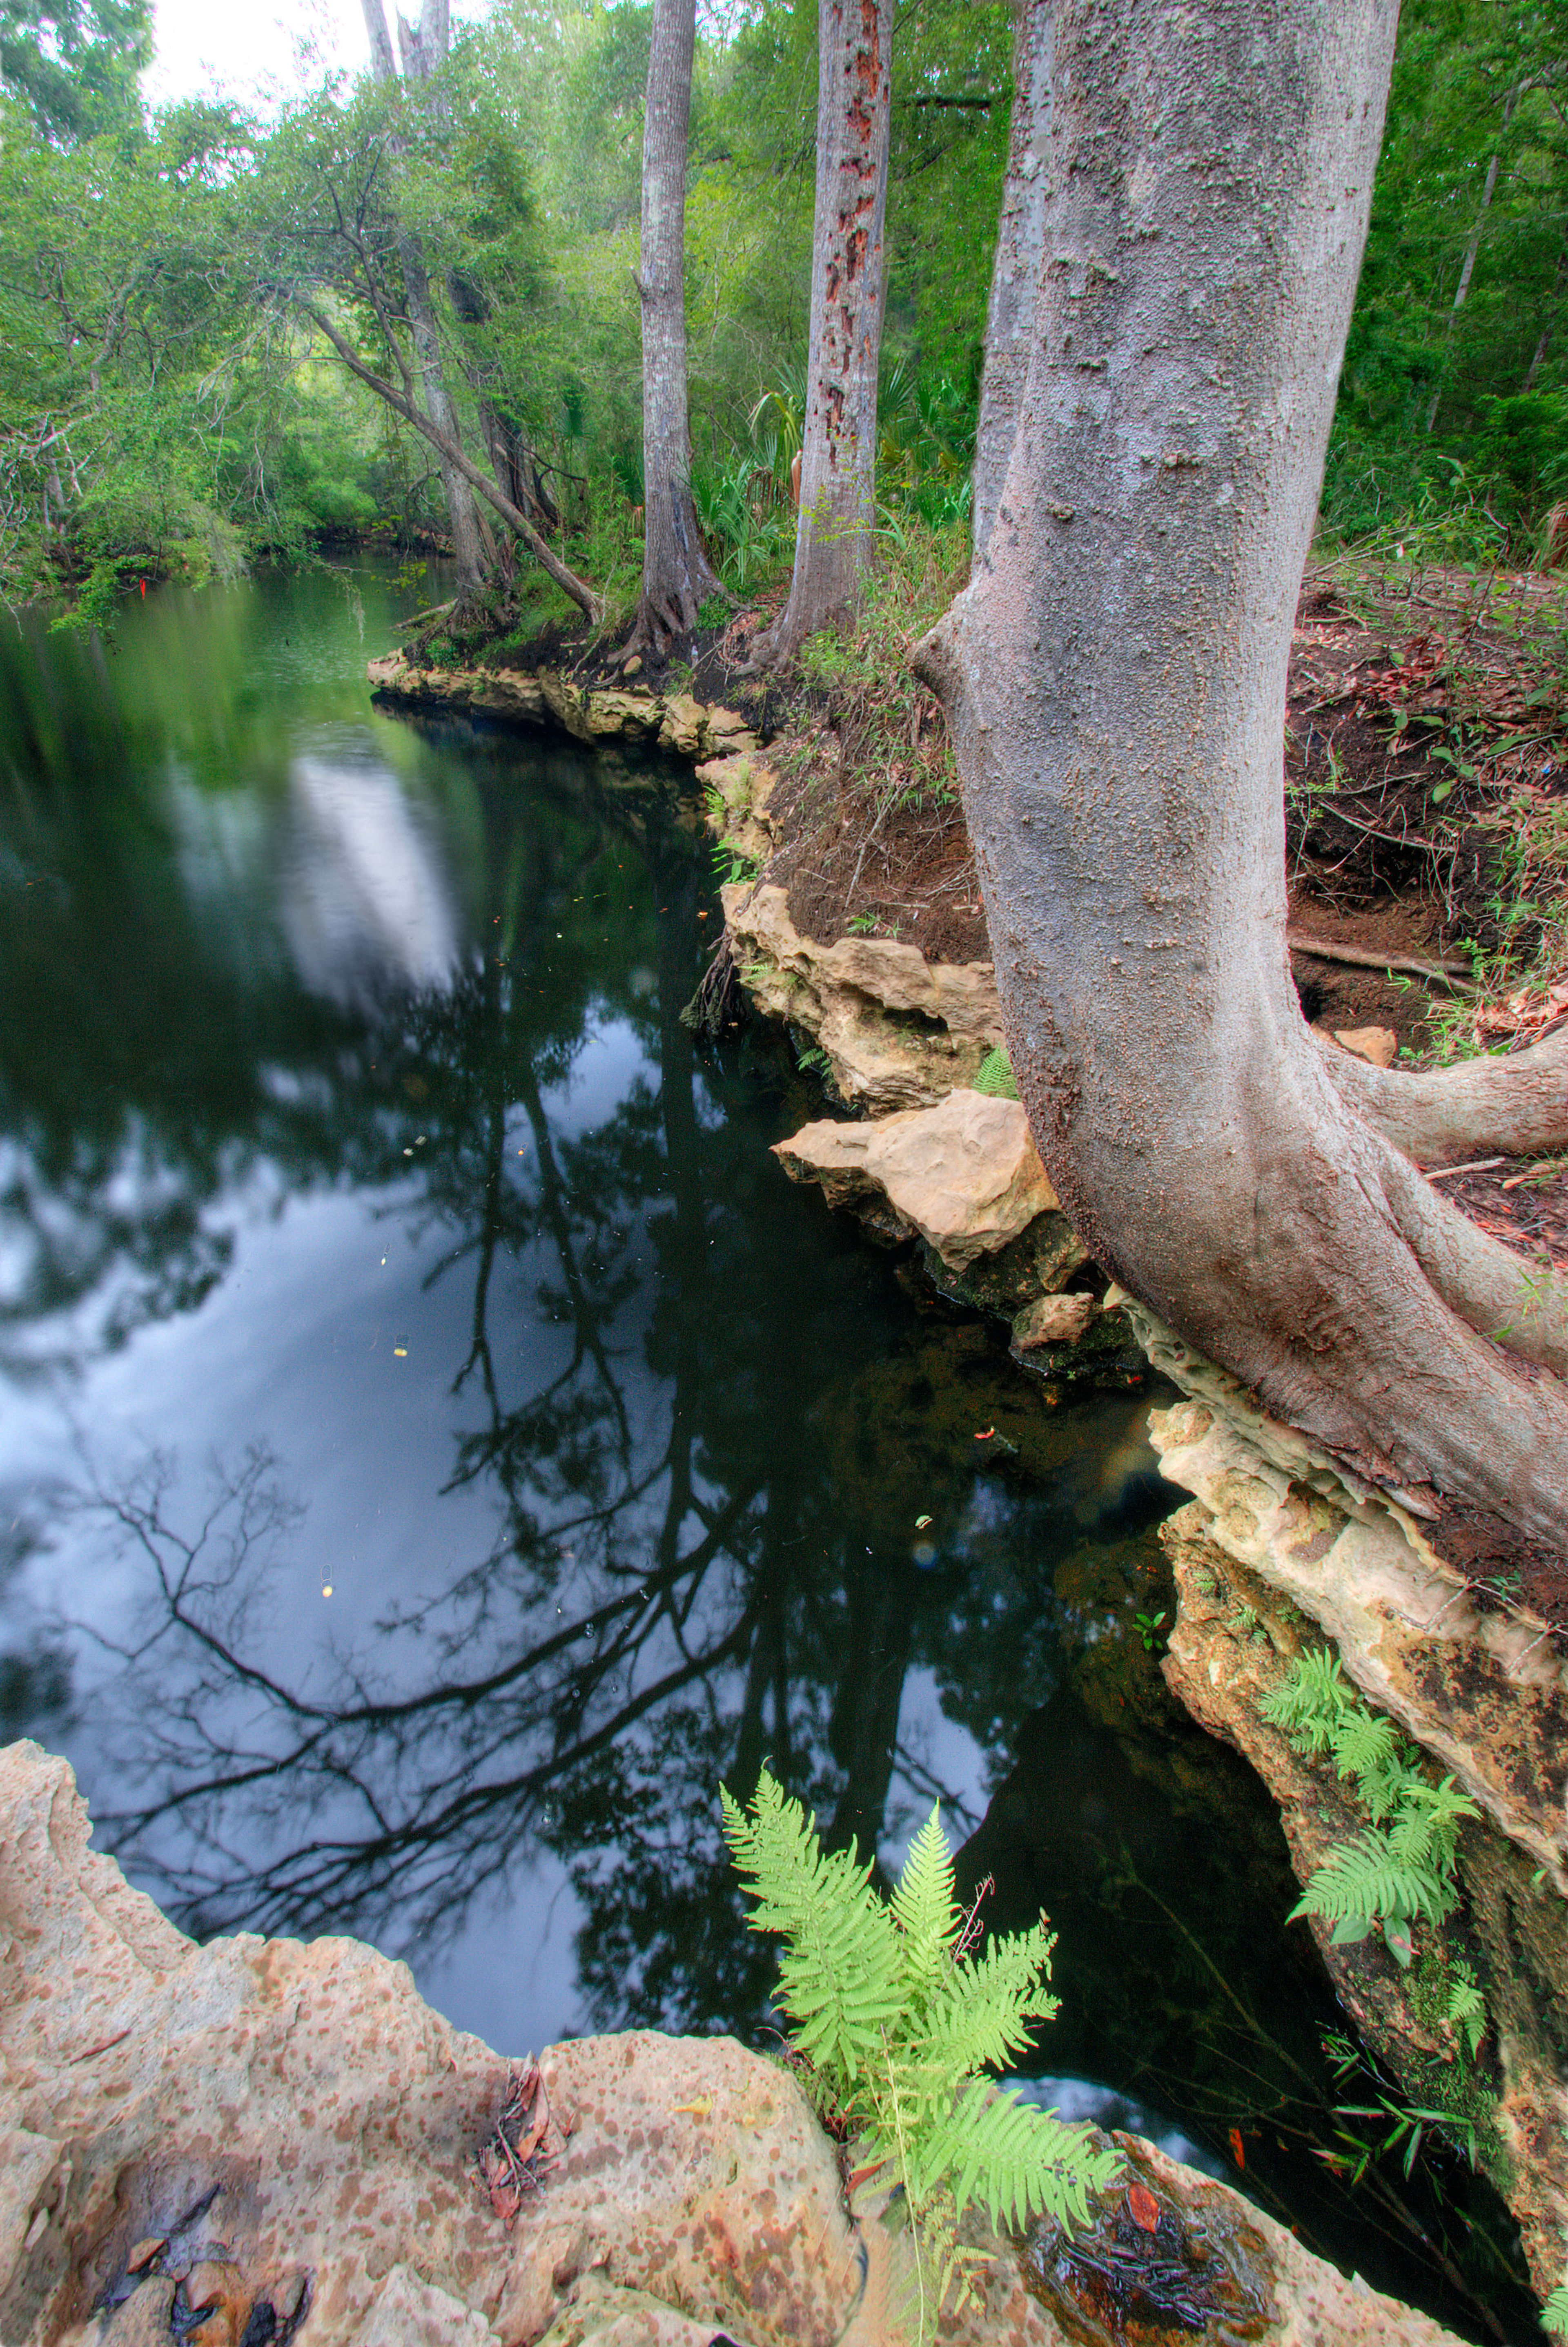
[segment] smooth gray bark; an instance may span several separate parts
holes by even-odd
[[[1034,141],[1048,177],[1031,364],[985,560],[920,656],[948,706],[1018,1081],[1045,1165],[1077,1229],[1101,1262],[1166,1321],[1368,1479],[1466,1503],[1559,1549],[1568,1536],[1568,1396],[1555,1375],[1529,1377],[1494,1337],[1562,1372],[1564,1292],[1471,1226],[1342,1095],[1302,1017],[1288,969],[1280,758],[1288,650],[1379,153],[1397,0],[1058,0],[1050,87],[1034,94]]]
[[[641,304],[643,372],[645,557],[640,603],[632,641],[665,652],[677,639],[691,635],[702,601],[723,591],[702,547],[690,490],[684,286],[684,241],[690,91],[695,43],[695,0],[654,0],[644,137],[639,290]]]
[[[853,607],[861,595],[873,548],[877,387],[884,294],[884,226],[891,112],[891,0],[820,0],[817,163],[806,413],[796,551],[788,608],[756,657],[769,661],[789,657],[807,636]]]
[[[975,558],[983,558],[1012,447],[1033,348],[1034,297],[1043,259],[1047,173],[1034,142],[1049,117],[1053,0],[1019,0],[1014,24],[1013,97],[1008,160],[989,302],[972,495],[972,543]]]

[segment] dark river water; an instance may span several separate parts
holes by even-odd
[[[106,1845],[189,1932],[351,1932],[406,1959],[435,2005],[514,2055],[564,2033],[637,2024],[762,2036],[771,1956],[748,1932],[718,1834],[718,1790],[770,1764],[838,1838],[896,1860],[934,1799],[1003,1924],[1051,1916],[1061,2010],[1033,2065],[1054,2104],[1145,2129],[1248,2189],[1326,2252],[1481,2338],[1479,2298],[1516,2323],[1507,2232],[1457,2159],[1405,2182],[1390,2158],[1352,2191],[1328,2166],[1339,2103],[1376,2099],[1365,2073],[1336,2087],[1322,2040],[1344,2024],[1309,1947],[1275,1813],[1251,1773],[1171,1703],[1136,1620],[1170,1604],[1153,1526],[1181,1497],[1157,1481],[1144,1431],[1150,1394],[1118,1393],[1056,1409],[984,1324],[955,1315],[779,1171],[768,1145],[822,1109],[782,1040],[755,1030],[710,1051],[679,1021],[721,917],[688,777],[536,738],[374,712],[363,668],[431,587],[368,567],[133,600],[113,647],[32,630],[0,641],[0,1727],[69,1755]]]

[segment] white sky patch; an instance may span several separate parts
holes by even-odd
[[[155,60],[142,78],[143,97],[155,108],[201,95],[219,94],[268,114],[332,73],[356,74],[369,64],[369,46],[359,0],[273,0],[272,5],[214,7],[211,0],[155,0]],[[453,20],[475,21],[488,14],[488,0],[455,0]]]

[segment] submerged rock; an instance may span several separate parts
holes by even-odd
[[[851,2213],[836,2152],[789,2072],[726,2039],[675,2040],[648,2033],[572,2041],[540,2056],[550,2116],[514,2223],[496,2212],[479,2163],[514,2087],[513,2066],[424,2006],[406,1968],[351,1940],[188,1942],[88,1843],[88,1820],[66,1764],[24,1742],[0,1751],[0,2336],[9,2347],[161,2347],[177,2340],[355,2347],[707,2347],[720,2335],[742,2347],[877,2347],[907,2328],[907,2240],[859,2198]],[[1236,2300],[1235,2252],[1215,2266],[1213,2243],[1245,2243],[1249,2339],[1444,2347],[1451,2333],[1335,2272],[1238,2196],[1129,2138],[1117,2138],[1143,2198],[1131,2204],[1153,2247],[1134,2280]],[[942,2328],[957,2347],[1048,2347],[1093,2335],[1052,2291],[1063,2245],[1004,2242],[974,2229],[991,2258],[982,2304]],[[1116,2211],[1100,2210],[1094,2239],[1116,2232]]]

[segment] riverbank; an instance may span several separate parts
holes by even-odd
[[[723,2038],[680,2039],[647,2032],[575,2040],[513,2060],[451,2027],[419,1999],[407,1969],[351,1939],[188,1941],[90,1844],[90,1823],[66,1765],[22,1742],[0,1751],[0,2335],[15,2347],[147,2347],[171,2337],[203,2347],[871,2347],[915,2337],[906,2235],[814,2115],[793,2073]],[[941,2327],[956,2347],[1061,2347],[1103,2338],[1105,2280],[1143,2322],[1288,2347],[1456,2347],[1450,2332],[1329,2268],[1241,2195],[1125,2133],[1103,2139],[1121,2170],[1073,2235],[1041,2221],[1017,2239],[968,2220],[965,2234],[987,2258],[978,2302]]]
[[[1040,1168],[1001,1181],[990,1112],[1010,1086],[983,916],[938,708],[907,673],[907,651],[926,616],[907,595],[901,635],[884,600],[856,635],[815,655],[787,692],[724,665],[718,644],[676,690],[519,670],[385,673],[398,696],[651,744],[696,761],[723,866],[727,929],[718,959],[755,1008],[784,1025],[836,1102],[867,1122],[811,1124],[779,1151],[787,1170],[859,1214],[875,1240],[918,1248],[925,1276],[953,1300],[1010,1321],[1015,1356],[1039,1370],[1054,1402],[1081,1376],[1137,1374],[1133,1317],[1053,1219],[1054,1195],[1011,1220],[995,1198],[1027,1194]],[[1482,1050],[1522,1048],[1568,1017],[1568,714],[1555,658],[1564,591],[1549,581],[1426,577],[1309,580],[1296,633],[1284,765],[1293,968],[1305,1012],[1345,1048],[1384,1064],[1434,1065]],[[1568,2045],[1568,1952],[1557,1944],[1566,1852],[1560,1803],[1525,1810],[1509,1789],[1529,1776],[1553,1783],[1563,1743],[1568,1585],[1554,1561],[1439,1554],[1423,1527],[1316,1458],[1298,1468],[1328,1512],[1305,1568],[1288,1534],[1256,1529],[1289,1494],[1289,1430],[1240,1426],[1230,1413],[1224,1470],[1211,1468],[1194,1428],[1165,1440],[1165,1471],[1199,1495],[1189,1532],[1271,1596],[1235,1600],[1283,1669],[1291,1615],[1340,1655],[1351,1684],[1409,1732],[1431,1775],[1452,1770],[1478,1805],[1448,1957],[1477,1983],[1473,2048],[1381,1944],[1348,1952],[1320,1929],[1323,1957],[1401,2109],[1421,2106],[1492,2175],[1521,2219],[1538,2291],[1553,2287],[1568,2216],[1568,2105],[1553,2080]],[[1285,1765],[1286,1739],[1205,1691],[1230,1683],[1204,1585],[1216,1576],[1177,1544],[1170,1678],[1196,1717],[1247,1755],[1281,1804],[1299,1880],[1322,1859],[1324,1837],[1291,1829],[1309,1796]],[[1568,1265],[1568,1157],[1455,1168],[1447,1194],[1518,1252]],[[1210,1412],[1217,1373],[1140,1327],[1158,1366]],[[1394,1564],[1320,1568],[1350,1525]],[[1508,1955],[1526,1924],[1533,1970]],[[1447,1625],[1428,1661],[1433,1618]]]

